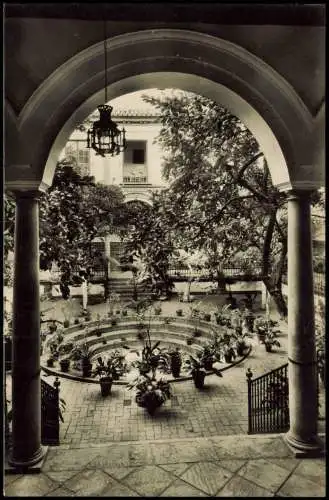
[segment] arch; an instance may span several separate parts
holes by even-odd
[[[125,203],[131,203],[137,201],[138,201],[147,205],[152,206],[151,195],[147,193],[139,192],[141,193],[131,193],[125,194],[124,204]]]
[[[298,181],[300,165],[310,165],[310,138],[313,126],[313,118],[304,103],[291,86],[272,68],[263,61],[243,48],[225,40],[194,31],[171,29],[157,29],[127,33],[107,40],[108,76],[108,95],[109,99],[137,90],[163,86],[177,87],[207,96],[226,107],[243,121],[258,141],[267,159],[274,185],[293,187]],[[76,55],[61,66],[39,87],[26,104],[20,114],[18,124],[22,141],[30,145],[28,162],[47,186],[51,184],[58,156],[69,136],[78,124],[86,118],[103,99],[103,42],[99,42]],[[317,174],[313,169],[303,181],[306,187],[318,183]],[[34,131],[42,128],[43,132],[36,141]]]

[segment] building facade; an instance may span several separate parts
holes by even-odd
[[[72,160],[81,175],[89,175],[94,177],[95,181],[107,185],[116,185],[120,187],[125,197],[125,202],[138,201],[149,204],[152,202],[152,193],[165,187],[166,183],[161,174],[162,168],[162,158],[163,152],[160,146],[155,142],[161,128],[160,115],[155,111],[145,106],[138,109],[132,109],[127,106],[120,108],[115,108],[112,117],[120,129],[125,128],[127,145],[125,150],[115,157],[108,156],[102,157],[92,149],[87,148],[87,131],[93,121],[98,120],[97,111],[91,115],[73,132],[63,150],[60,158],[66,158]],[[109,234],[103,240],[99,238],[95,242],[101,250],[105,251],[107,257],[114,257],[108,260],[109,274],[118,271],[118,267],[113,260],[119,260],[123,250],[119,236],[115,234]]]

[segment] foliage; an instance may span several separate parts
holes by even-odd
[[[270,329],[265,332],[264,345],[265,343],[265,345],[273,347],[273,346],[280,347],[281,345],[279,341],[277,340],[276,335],[276,334],[273,329]]]
[[[108,377],[114,380],[118,380],[127,370],[127,365],[125,359],[125,355],[118,350],[111,351],[105,358],[99,356],[97,359],[97,364],[94,369],[92,373],[93,376],[97,376],[100,378],[104,377]]]
[[[136,391],[136,401],[139,406],[149,408],[155,406],[159,406],[165,402],[166,400],[170,398],[172,394],[170,385],[168,381],[162,379],[158,380],[153,380],[150,376],[146,375],[141,375],[128,385],[128,390],[135,389]]]
[[[189,252],[200,250],[206,255],[209,269],[219,284],[222,280],[222,267],[227,263],[242,257],[261,265],[264,282],[269,292],[273,297],[281,314],[287,315],[287,308],[281,291],[281,279],[286,261],[287,247],[287,229],[286,196],[272,185],[269,169],[257,142],[247,128],[227,110],[216,103],[202,96],[183,92],[167,94],[157,98],[144,96],[144,100],[154,106],[161,113],[162,127],[157,141],[166,153],[164,158],[163,175],[170,183],[169,188],[161,192],[161,223],[153,216],[152,225],[160,224],[163,232],[165,224],[171,237],[171,242],[175,241],[175,248],[183,248]],[[164,236],[159,233],[158,238]]]
[[[94,257],[91,253],[91,241],[97,236],[101,236],[110,231],[117,222],[117,215],[124,199],[121,190],[115,186],[107,186],[94,182],[92,177],[82,176],[75,170],[69,160],[65,159],[57,164],[52,185],[47,192],[41,196],[39,204],[40,236],[40,266],[42,270],[49,270],[54,262],[58,267],[61,274],[61,281],[60,286],[63,297],[68,299],[69,293],[69,285],[77,285],[82,283],[84,277],[88,278]],[[14,248],[13,240],[15,221],[14,222],[15,206],[12,200],[6,197],[5,202],[5,255]]]
[[[126,251],[125,260],[131,263],[138,261],[142,266],[143,282],[148,282],[151,286],[155,295],[163,294],[169,296],[173,287],[172,281],[168,275],[168,270],[172,248],[170,234],[167,224],[167,218],[165,215],[166,208],[161,202],[161,196],[153,193],[152,206],[136,202],[132,202],[127,204],[124,230],[122,236]]]
[[[198,372],[201,372],[206,373],[206,370],[204,366],[204,360],[202,356],[202,353],[197,353],[197,355],[196,356],[190,355],[188,357],[184,362],[184,366],[185,370],[193,376]]]
[[[83,360],[87,360],[90,361],[92,357],[92,352],[87,343],[85,342],[83,343],[78,345],[73,348],[71,352],[70,358],[75,361]]]

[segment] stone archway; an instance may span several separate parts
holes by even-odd
[[[292,190],[289,200],[288,260],[289,336],[289,383],[291,428],[287,439],[289,443],[302,452],[318,451],[317,432],[316,366],[314,336],[314,312],[312,270],[309,191],[325,184],[320,157],[317,163],[314,146],[321,144],[321,134],[317,133],[314,119],[302,100],[286,80],[269,65],[240,46],[226,40],[195,31],[171,29],[154,29],[123,34],[108,40],[108,95],[110,99],[129,92],[157,86],[177,87],[204,95],[227,107],[245,123],[260,144],[268,163],[274,185],[283,190]],[[14,439],[11,463],[15,466],[27,468],[41,461],[43,454],[40,442],[39,334],[38,215],[37,192],[46,189],[51,185],[59,153],[76,125],[83,121],[103,98],[103,43],[98,43],[79,53],[58,68],[34,91],[6,136],[6,188],[16,193],[16,233],[14,311],[13,419]],[[30,384],[23,395],[20,389],[26,379]],[[26,422],[21,421],[20,414],[26,415]]]
[[[188,90],[207,96],[228,108],[248,126],[262,148],[268,163],[274,184],[285,189],[295,187],[309,189],[311,184],[318,188],[323,182],[320,171],[309,170],[311,160],[313,119],[306,106],[290,85],[271,67],[243,48],[225,40],[201,33],[186,30],[160,29],[140,31],[117,36],[107,41],[108,73],[108,95],[110,99],[126,93],[145,88],[167,86]],[[16,160],[19,165],[29,164],[32,169],[31,176],[46,186],[51,184],[58,156],[71,132],[103,99],[103,43],[97,43],[73,57],[55,71],[32,96],[22,110],[18,118],[19,137],[24,158]],[[17,179],[17,173],[13,165],[7,167],[6,184],[14,189]],[[39,141],[35,139],[35,130],[42,130]]]

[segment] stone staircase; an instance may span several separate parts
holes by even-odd
[[[132,299],[133,295],[134,289],[131,277],[111,277],[108,281],[108,297],[112,293],[118,294],[122,299]],[[144,298],[150,294],[150,287],[144,284],[137,284],[137,290],[138,298]]]

